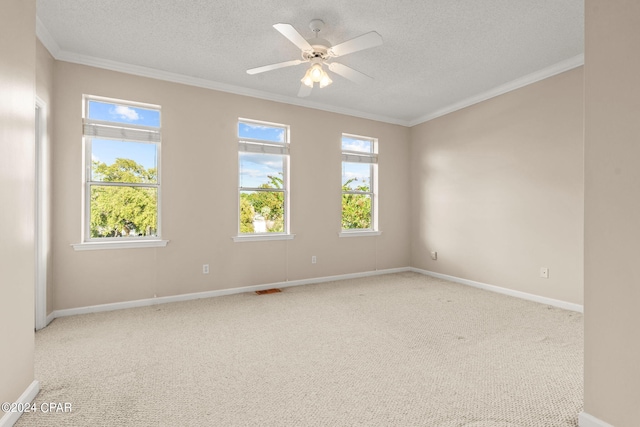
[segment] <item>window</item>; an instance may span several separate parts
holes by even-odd
[[[343,134],[342,139],[342,231],[341,236],[361,235],[365,232],[376,232],[370,234],[377,234],[377,186],[377,140],[373,138]]]
[[[85,157],[84,228],[84,242],[99,242],[160,240],[160,163],[161,117],[159,106],[86,96],[84,96],[83,127]]]
[[[289,234],[289,196],[288,192],[289,148],[289,127],[284,125],[240,119],[238,123],[239,195],[239,221],[238,240],[249,240],[253,237],[266,238],[286,238]]]

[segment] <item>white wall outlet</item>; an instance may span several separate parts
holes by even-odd
[[[312,264],[316,264],[317,260],[316,256],[312,256],[311,258],[311,262]]]
[[[541,267],[540,270],[540,277],[543,278],[548,279],[549,277],[549,268],[545,267]]]
[[[430,254],[432,260],[437,260],[437,252],[435,251],[431,251]]]
[[[203,264],[202,269],[202,273],[205,274],[209,274],[209,264]]]

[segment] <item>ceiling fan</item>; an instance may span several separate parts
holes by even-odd
[[[301,81],[302,83],[298,93],[298,97],[305,97],[309,95],[314,86],[317,82],[322,89],[333,82],[322,66],[327,65],[329,70],[347,79],[357,83],[366,83],[373,80],[371,77],[342,64],[331,61],[335,58],[366,49],[381,45],[382,37],[377,32],[372,31],[342,43],[332,46],[327,40],[317,37],[324,26],[324,21],[317,19],[313,19],[308,27],[316,34],[314,38],[306,39],[290,24],[279,23],[272,26],[293,43],[301,50],[302,59],[292,60],[250,69],[246,72],[251,75],[286,67],[307,63],[311,64]]]

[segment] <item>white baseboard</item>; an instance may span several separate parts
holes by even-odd
[[[59,310],[55,310],[47,316],[47,325],[55,318],[76,315],[118,310],[206,298],[222,296],[275,288],[280,288],[366,277],[410,271],[447,280],[458,283],[541,303],[573,311],[582,312],[584,306],[495,286],[411,267],[397,268],[330,276],[312,278],[226,289],[209,291],[146,299],[90,306]]]
[[[588,414],[585,412],[581,412],[579,415],[579,427],[614,427],[614,426]]]
[[[339,275],[296,280],[257,285],[235,288],[169,296],[114,303],[75,308],[58,310],[53,311],[47,318],[48,323],[55,318],[76,315],[140,307],[198,299],[222,296],[275,288],[281,288],[334,281],[336,281],[380,275],[411,271],[411,267],[403,267],[397,268]]]
[[[549,305],[568,310],[583,313],[584,309],[582,305],[567,302],[518,291],[487,284],[457,277],[411,267],[410,270],[411,271],[438,278],[486,290],[511,296],[544,304]]]
[[[55,318],[55,311],[52,311],[51,313],[47,315],[46,320],[46,325],[44,326],[48,326]]]
[[[19,398],[14,402],[9,403],[27,404],[32,402],[39,392],[40,388],[39,381],[34,380],[27,388]],[[17,412],[6,412],[0,420],[0,427],[12,427],[18,420],[23,413]]]

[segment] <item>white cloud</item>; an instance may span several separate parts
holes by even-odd
[[[268,168],[277,171],[282,171],[283,167],[283,165],[282,161],[266,161],[261,164]]]
[[[112,115],[116,116],[121,119],[131,121],[139,120],[140,118],[136,110],[126,106],[122,106],[118,105],[113,109],[109,111]]]
[[[255,124],[243,123],[248,129],[255,130],[260,130],[264,131],[265,130],[276,131],[275,135],[275,140],[279,142],[285,142],[285,129],[278,128],[271,126]]]
[[[342,143],[342,149],[344,150],[362,152],[367,152],[367,153],[371,152],[371,142],[369,141],[358,140],[347,138],[343,138]]]
[[[283,161],[281,157],[277,155],[254,154],[252,153],[243,153],[242,159],[244,167],[248,167],[250,163],[254,165],[266,173],[266,169],[268,169],[279,172],[283,170]]]
[[[263,177],[266,175],[263,171],[255,169],[244,169],[241,171],[241,175],[243,176],[255,178],[258,177]]]
[[[275,129],[271,126],[261,125],[255,124],[244,123],[248,128],[253,129]]]
[[[361,173],[353,172],[346,172],[342,175],[345,176],[347,178],[357,178],[362,179],[364,180],[369,178],[365,175]]]

